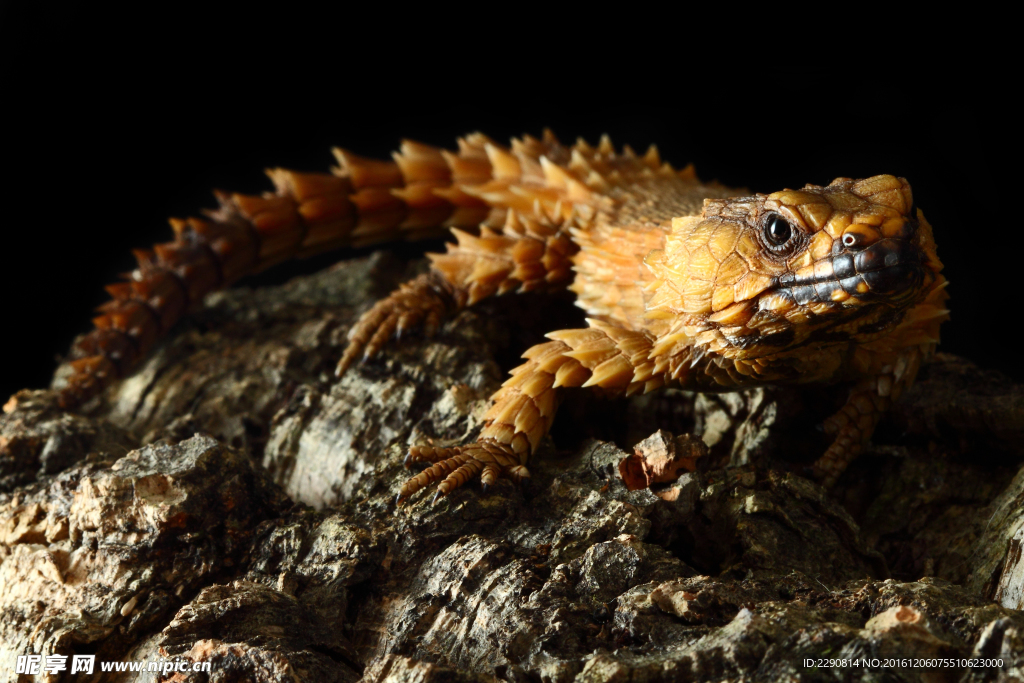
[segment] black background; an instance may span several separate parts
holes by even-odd
[[[603,132],[642,151],[652,142],[675,166],[694,161],[700,177],[763,192],[885,172],[905,176],[933,226],[950,282],[952,321],[944,327],[942,348],[1024,380],[1015,327],[1021,285],[1018,173],[1004,169],[1009,146],[1019,144],[1000,96],[1010,76],[1001,61],[987,58],[984,44],[964,50],[965,26],[953,57],[939,35],[911,45],[909,27],[818,25],[811,45],[795,26],[769,22],[738,30],[729,9],[714,17],[618,14],[587,21],[530,6],[505,5],[492,17],[481,6],[447,18],[433,8],[343,6],[326,15],[319,6],[284,6],[256,18],[251,9],[209,11],[155,6],[144,14],[67,3],[27,17],[0,5],[0,104],[3,120],[0,202],[0,280],[3,286],[0,398],[24,386],[43,387],[75,334],[87,331],[92,309],[107,299],[101,287],[134,265],[128,249],[168,239],[167,216],[186,216],[212,204],[211,187],[258,193],[270,187],[261,170],[269,165],[323,171],[333,162],[328,149],[335,144],[371,156],[386,156],[402,136],[452,148],[455,136],[478,129],[499,140],[549,126],[565,141],[581,135],[593,142]],[[340,252],[260,277],[267,282],[321,267],[354,252]]]

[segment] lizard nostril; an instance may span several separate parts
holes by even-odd
[[[842,236],[842,244],[849,249],[854,249],[860,247],[863,243],[863,236],[857,233],[847,232]]]

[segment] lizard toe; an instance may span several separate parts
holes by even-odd
[[[403,285],[389,296],[379,301],[358,320],[348,334],[348,344],[335,370],[336,376],[341,377],[360,357],[363,362],[370,360],[380,352],[392,337],[400,340],[416,329],[425,329],[428,333],[435,331],[448,311],[451,303],[437,284],[436,277],[428,274],[415,279]]]
[[[529,476],[528,470],[520,464],[520,458],[509,445],[487,440],[463,446],[448,448],[437,448],[430,446],[412,446],[405,460],[406,466],[422,462],[432,463],[429,467],[405,482],[398,495],[396,502],[400,503],[423,488],[438,483],[432,504],[464,485],[474,477],[480,476],[483,492],[487,491],[502,475],[518,483]]]

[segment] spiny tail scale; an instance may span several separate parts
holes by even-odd
[[[339,164],[331,173],[308,173],[275,168],[267,171],[276,189],[259,196],[216,192],[220,206],[199,218],[171,219],[175,240],[134,252],[139,265],[124,281],[106,287],[113,299],[101,307],[93,330],[76,341],[69,360],[56,375],[60,404],[69,409],[87,402],[115,380],[126,376],[185,313],[207,294],[278,263],[342,247],[438,237],[451,227],[458,242],[445,254],[431,255],[435,269],[451,281],[466,282],[466,292],[457,294],[457,308],[493,294],[564,285],[571,277],[571,256],[577,251],[566,230],[578,206],[599,205],[602,191],[642,175],[677,173],[667,164],[662,164],[654,147],[642,158],[627,149],[617,155],[606,136],[595,149],[581,141],[571,148],[561,145],[548,130],[540,140],[526,135],[505,148],[478,132],[459,139],[456,153],[406,140],[391,161],[367,159],[343,150],[334,150]]]
[[[69,409],[88,401],[114,380],[128,374],[189,308],[209,293],[280,262],[346,246],[362,246],[398,239],[416,239],[441,236],[444,227],[474,227],[490,214],[486,203],[459,190],[458,184],[490,177],[488,159],[483,147],[491,141],[478,134],[460,140],[460,151],[454,154],[414,142],[404,142],[392,161],[368,160],[343,150],[334,150],[340,165],[329,173],[307,173],[281,169],[267,170],[276,190],[259,196],[216,192],[220,206],[199,218],[171,219],[175,240],[134,252],[139,266],[122,282],[106,287],[113,300],[103,305],[94,321],[95,329],[77,341],[67,364],[58,375],[60,404]]]

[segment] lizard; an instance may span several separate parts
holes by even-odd
[[[170,219],[176,239],[135,253],[139,265],[125,281],[106,287],[113,300],[102,306],[93,331],[79,338],[55,379],[60,404],[69,410],[82,405],[130,371],[185,312],[208,293],[279,262],[336,248],[452,234],[445,253],[428,254],[432,267],[368,309],[351,328],[335,374],[378,356],[392,338],[417,329],[430,336],[451,315],[488,297],[514,292],[571,290],[587,315],[585,328],[556,330],[523,354],[524,361],[493,396],[477,441],[456,447],[411,446],[405,463],[427,465],[400,488],[398,502],[435,483],[434,502],[478,476],[485,491],[501,476],[520,481],[529,477],[528,462],[553,423],[561,387],[585,387],[614,398],[671,387],[716,392],[768,385],[818,383],[850,385],[847,402],[823,425],[834,441],[812,467],[813,476],[830,487],[867,444],[881,415],[913,382],[922,362],[935,352],[941,324],[948,319],[946,284],[931,228],[905,179],[886,174],[758,195],[698,179],[692,164],[680,170],[663,161],[654,145],[642,156],[627,146],[617,150],[605,135],[595,147],[581,139],[567,147],[547,130],[541,139],[527,135],[504,146],[478,132],[458,139],[456,152],[406,140],[390,160],[369,159],[335,148],[339,165],[326,174],[267,169],[276,190],[259,196],[216,192],[220,207],[189,219]]]

